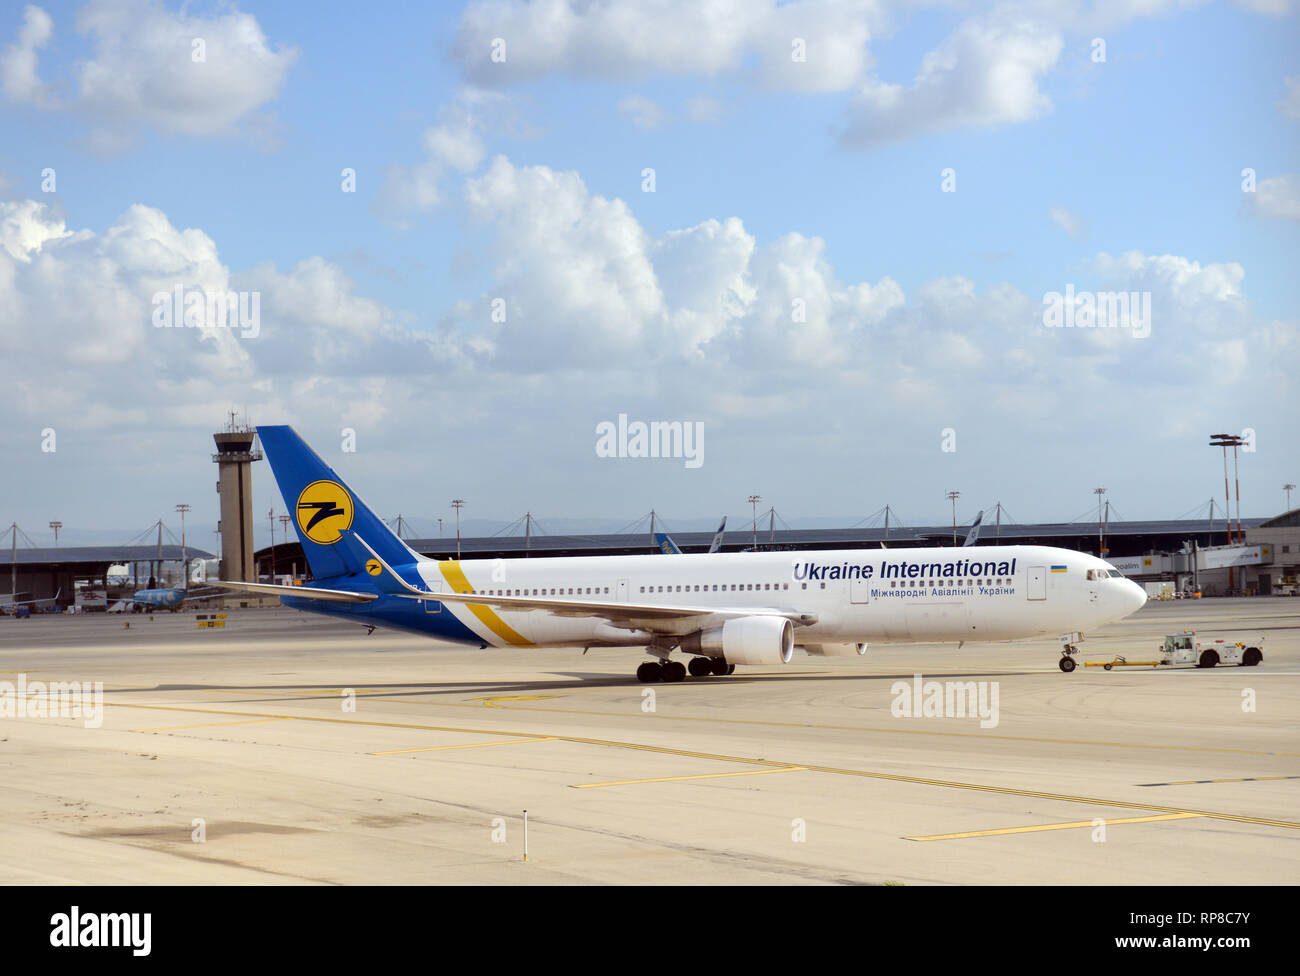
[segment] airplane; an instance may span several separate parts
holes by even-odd
[[[25,610],[22,608],[28,608],[45,603],[56,604],[61,592],[61,586],[53,597],[26,600],[0,599],[0,614],[9,614],[18,617],[25,617],[30,616],[30,609]],[[16,594],[8,594],[5,596],[10,598]]]
[[[655,542],[661,552],[667,555],[680,555],[684,553],[666,532],[656,532],[654,536]],[[716,553],[721,549],[726,521],[725,515],[720,525],[712,539],[708,553]]]
[[[963,542],[963,546],[967,547],[975,545],[977,541],[982,520],[983,511],[980,511],[971,526],[967,536]]]
[[[182,608],[189,594],[189,561],[183,561],[183,575],[185,582],[183,587],[148,588],[136,591],[132,597],[137,612],[166,609],[175,612]]]
[[[708,552],[711,554],[719,552],[722,548],[726,522],[726,516],[724,516],[711,542]]]
[[[302,586],[213,581],[220,588],[280,596],[286,606],[354,621],[373,631],[379,625],[479,647],[624,647],[640,649],[650,658],[637,668],[637,679],[647,682],[732,674],[737,666],[779,666],[789,662],[796,647],[811,655],[852,657],[865,653],[868,643],[983,642],[1057,636],[1062,644],[1061,671],[1071,672],[1082,633],[1126,617],[1146,604],[1146,592],[1105,561],[1085,553],[1043,546],[831,550],[475,560],[432,560],[411,550],[289,426],[260,426],[257,434],[294,522],[313,580]]]

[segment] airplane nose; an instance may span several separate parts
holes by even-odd
[[[1126,580],[1127,586],[1127,590],[1124,596],[1124,600],[1128,613],[1132,613],[1143,607],[1148,600],[1148,596],[1144,588],[1130,580]]]

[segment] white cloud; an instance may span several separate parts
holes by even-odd
[[[170,12],[150,0],[92,0],[78,13],[77,30],[94,38],[95,55],[80,66],[78,82],[83,105],[97,115],[155,125],[162,129],[194,135],[224,134],[239,120],[275,97],[298,53],[294,48],[272,49],[254,16],[233,10],[210,17]],[[197,63],[193,58],[195,40],[203,41],[205,60]]]
[[[1300,76],[1295,77],[1289,77],[1285,79],[1286,93],[1278,104],[1279,109],[1284,116],[1293,120],[1300,121]]]
[[[631,81],[654,73],[709,76],[738,69],[749,57],[757,60],[759,76],[770,86],[802,91],[833,91],[847,89],[870,64],[868,45],[872,24],[884,19],[876,0],[801,0],[780,4],[773,0],[661,0],[647,4],[582,3],[571,0],[473,0],[463,12],[453,53],[467,75],[478,84],[498,86],[554,75]],[[802,40],[806,58],[793,59],[796,38]],[[503,42],[504,60],[493,56]]]
[[[1300,179],[1293,175],[1289,174],[1260,181],[1256,188],[1256,192],[1248,196],[1256,214],[1263,217],[1290,220],[1300,220]]]
[[[481,134],[485,124],[485,113],[500,121],[503,107],[501,96],[469,88],[462,88],[455,101],[440,110],[438,124],[427,128],[420,139],[425,157],[413,165],[393,164],[386,169],[383,183],[374,203],[375,214],[394,226],[404,229],[412,224],[412,215],[432,209],[443,202],[442,184],[450,171],[470,173],[479,167],[486,153]]]
[[[648,237],[625,203],[590,194],[577,173],[560,173],[543,166],[517,168],[503,157],[497,157],[482,176],[467,180],[465,194],[472,217],[495,226],[502,246],[499,255],[501,294],[507,304],[512,342],[501,346],[501,354],[527,361],[544,352],[549,359],[559,349],[582,365],[597,362],[606,355],[625,353],[636,347],[646,331],[663,322],[664,302],[648,252]]]
[[[47,87],[38,76],[38,52],[46,47],[53,33],[53,21],[45,11],[33,4],[24,8],[24,19],[15,42],[0,53],[0,87],[6,98],[15,103],[28,103],[44,107],[53,103]]]
[[[667,113],[655,102],[647,97],[636,95],[631,95],[620,100],[618,104],[619,114],[630,120],[635,127],[643,131],[648,131],[658,127],[667,119]]]
[[[1064,208],[1056,207],[1049,211],[1048,216],[1051,221],[1062,228],[1072,239],[1080,239],[1084,233],[1084,227],[1081,218]]]
[[[937,276],[907,293],[886,273],[867,281],[842,281],[822,239],[793,233],[760,243],[737,216],[651,235],[624,201],[594,194],[576,173],[515,165],[501,156],[464,183],[466,218],[496,238],[486,260],[494,283],[445,307],[439,329],[416,329],[378,298],[360,293],[338,264],[310,255],[282,270],[269,263],[233,272],[222,263],[215,240],[198,228],[177,229],[160,210],[134,205],[102,232],[71,229],[42,203],[16,200],[0,208],[0,398],[7,416],[112,428],[149,427],[159,416],[212,418],[234,403],[269,419],[414,416],[456,408],[465,424],[501,425],[501,402],[582,413],[639,398],[662,405],[682,398],[739,426],[761,423],[795,437],[825,438],[829,449],[844,450],[842,423],[860,438],[863,424],[929,419],[939,403],[977,403],[992,416],[1031,414],[1044,424],[1072,412],[1071,401],[1135,403],[1134,388],[1166,394],[1211,361],[1224,365],[1223,396],[1238,395],[1249,380],[1266,386],[1295,368],[1294,323],[1259,323],[1243,293],[1244,268],[1233,262],[1203,264],[1179,255],[1099,254],[1074,288],[1151,291],[1152,335],[1142,342],[1120,329],[1047,329],[1040,300],[1007,283],[981,287],[964,275]],[[150,298],[177,285],[211,294],[233,290],[259,293],[263,320],[256,340],[219,330],[154,329]],[[504,301],[505,322],[492,321],[492,300]]]
[[[454,362],[458,351],[436,335],[404,328],[380,301],[359,295],[341,268],[318,256],[305,259],[285,273],[268,264],[234,274],[221,262],[215,240],[199,229],[177,229],[160,210],[135,204],[101,233],[68,230],[43,204],[28,200],[0,204],[0,381],[7,415],[35,414],[51,425],[112,426],[115,418],[134,423],[190,407],[214,416],[229,403],[256,405],[276,401],[276,409],[288,411],[293,398],[301,398],[295,409],[338,410],[342,403],[371,399],[358,393],[368,382],[425,376]],[[153,319],[155,293],[171,293],[177,287],[211,296],[235,290],[259,294],[261,331],[254,339],[227,329],[156,328]],[[99,406],[121,402],[129,387],[130,418]],[[374,388],[374,403],[383,404],[384,383]]]
[[[862,87],[852,101],[842,142],[849,147],[867,147],[904,139],[922,133],[966,126],[1023,122],[1037,117],[1052,108],[1050,99],[1039,89],[1039,81],[1058,61],[1064,42],[1061,30],[1004,8],[991,14],[966,20],[937,48],[926,55],[911,87],[873,80]]]
[[[423,146],[430,159],[463,173],[476,169],[484,157],[485,150],[478,132],[478,121],[467,104],[457,103],[444,110],[442,122],[426,130],[423,137]]]
[[[1177,423],[1207,423],[1224,401],[1267,412],[1297,367],[1296,322],[1263,322],[1252,316],[1241,265],[1131,252],[1089,261],[1075,287],[1150,290],[1153,316],[1151,337],[1139,342],[1121,330],[1045,328],[1042,302],[1006,282],[982,287],[959,273],[922,282],[907,294],[882,268],[868,281],[842,281],[823,239],[792,233],[762,243],[734,216],[655,235],[647,232],[626,202],[593,193],[578,175],[497,159],[465,182],[466,212],[478,239],[489,230],[496,242],[481,258],[495,280],[488,289],[449,303],[436,330],[415,328],[377,296],[362,294],[337,264],[310,254],[282,270],[269,262],[233,272],[222,263],[216,241],[199,228],[176,228],[161,210],[135,205],[102,231],[75,229],[35,200],[4,203],[0,215],[0,407],[9,422],[0,436],[8,450],[24,450],[22,430],[59,428],[61,462],[92,465],[123,505],[131,504],[138,460],[207,441],[208,426],[229,407],[247,408],[259,422],[293,422],[326,453],[340,426],[362,429],[370,465],[396,475],[366,492],[381,507],[446,474],[411,444],[429,436],[416,417],[456,416],[435,435],[440,458],[462,453],[484,463],[481,498],[520,465],[538,473],[529,490],[552,499],[571,498],[571,490],[546,473],[559,457],[569,478],[580,468],[594,497],[628,498],[627,472],[600,465],[588,471],[593,423],[618,415],[689,417],[709,422],[711,471],[725,484],[753,477],[755,460],[799,452],[802,478],[831,479],[840,459],[890,438],[960,425],[966,438],[1015,420],[1021,441],[1041,445],[1039,463],[1065,464],[1123,434],[1134,416],[1160,417],[1210,361],[1218,364],[1215,403],[1179,410]],[[178,285],[207,292],[248,289],[261,295],[262,333],[250,341],[230,332],[152,327],[151,296]],[[60,476],[46,461],[33,475],[42,492],[57,492]],[[778,487],[806,506],[820,503],[794,480]],[[1091,443],[1072,435],[1083,416],[1097,434]],[[65,435],[96,442],[65,455]],[[491,321],[493,298],[505,301],[506,321]],[[177,466],[209,485],[190,460]],[[699,501],[697,481],[679,497]],[[911,447],[888,456],[901,463]]]
[[[191,15],[186,9],[174,14],[152,0],[92,0],[77,13],[76,30],[92,40],[92,55],[77,65],[75,98],[63,106],[94,118],[99,130],[94,144],[122,145],[135,125],[149,125],[164,131],[201,136],[226,135],[277,95],[299,53],[291,47],[271,48],[255,17],[232,8],[211,16]],[[52,105],[47,89],[36,76],[35,51],[47,41],[53,29],[49,16],[38,8],[29,6],[18,43],[6,50],[2,64],[5,94],[12,100]]]
[[[0,247],[16,261],[29,263],[47,242],[56,241],[71,236],[64,223],[49,213],[46,206],[31,200],[0,203]]]

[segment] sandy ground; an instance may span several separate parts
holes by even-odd
[[[1149,660],[1163,633],[1193,626],[1201,637],[1264,638],[1265,661],[1256,668],[1059,670],[1054,641],[872,648],[858,660],[797,657],[786,667],[738,669],[733,676],[643,687],[631,675],[641,655],[627,651],[463,649],[416,637],[365,630],[285,609],[230,611],[225,629],[198,629],[193,615],[0,618],[0,681],[99,681],[105,686],[101,726],[76,718],[0,717],[0,756],[5,772],[0,814],[3,883],[392,883],[557,884],[580,883],[1227,884],[1296,883],[1300,873],[1300,598],[1153,603],[1128,620],[1088,636],[1081,660]],[[896,716],[897,682],[984,682],[986,716]],[[528,809],[528,860],[524,860],[523,810]]]

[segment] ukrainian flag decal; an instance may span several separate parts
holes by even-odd
[[[1063,565],[1052,565],[1051,568],[1051,572],[1056,573],[1062,573],[1067,572],[1067,566]]]

